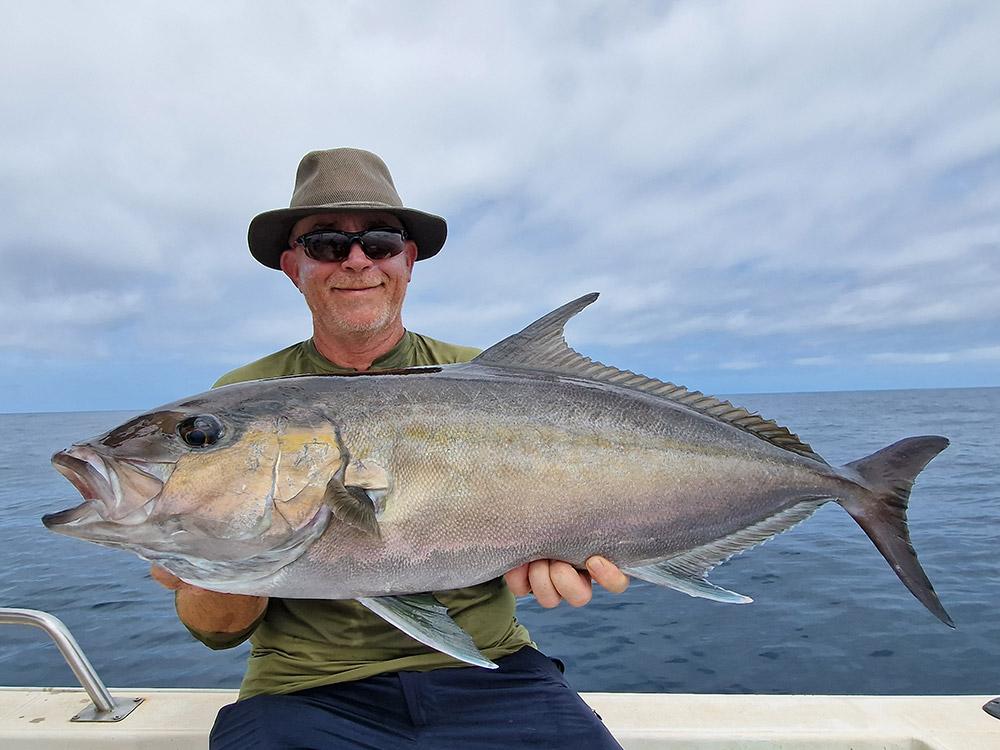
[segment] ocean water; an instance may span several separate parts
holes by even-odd
[[[834,464],[855,460],[907,435],[941,434],[953,442],[921,475],[911,498],[909,517],[913,542],[924,567],[958,627],[953,631],[936,620],[908,593],[854,521],[833,502],[798,527],[714,570],[712,581],[755,598],[749,606],[724,605],[635,581],[622,596],[600,591],[586,608],[543,610],[528,599],[519,603],[519,616],[544,651],[563,660],[575,688],[588,691],[918,694],[1000,694],[1000,429],[1000,388],[737,396],[732,399],[788,426]],[[48,463],[53,452],[119,424],[129,413],[0,414],[0,606],[45,609],[66,621],[106,684],[152,687],[236,687],[242,674],[248,647],[214,653],[193,640],[175,618],[171,594],[150,580],[147,565],[134,556],[50,533],[39,523],[41,515],[79,504],[79,495]],[[0,626],[0,685],[72,686],[76,681],[42,631],[21,626]]]

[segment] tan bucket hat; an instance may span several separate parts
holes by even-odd
[[[380,157],[370,152],[349,147],[307,153],[299,164],[289,208],[272,210],[257,215],[250,223],[248,237],[250,251],[254,258],[264,265],[276,269],[280,268],[279,259],[284,250],[289,249],[289,233],[298,220],[311,214],[324,213],[375,211],[389,213],[399,218],[418,249],[417,260],[428,259],[439,252],[447,236],[447,222],[439,216],[404,207],[385,164]]]

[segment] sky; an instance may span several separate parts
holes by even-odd
[[[1000,385],[1000,20],[996,2],[772,1],[574,2],[11,3],[0,28],[0,201],[0,412],[145,409],[206,389],[221,373],[311,335],[302,296],[282,274],[253,262],[246,247],[246,226],[256,213],[288,205],[297,162],[309,150],[346,146],[370,149],[385,159],[405,204],[447,217],[450,239],[437,257],[417,264],[403,315],[407,328],[455,343],[486,347],[583,292],[602,293],[567,329],[568,342],[587,356],[714,394]]]

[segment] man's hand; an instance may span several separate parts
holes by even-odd
[[[591,556],[586,562],[588,572],[582,572],[565,562],[552,560],[537,560],[518,567],[506,573],[504,577],[510,590],[518,597],[533,593],[540,606],[547,608],[556,607],[563,599],[576,608],[586,604],[592,599],[592,580],[613,593],[623,593],[629,585],[629,579],[617,566],[601,556]]]
[[[179,617],[187,625],[196,631],[208,633],[238,633],[247,629],[266,609],[268,601],[267,597],[220,593],[204,589],[188,584],[161,567],[155,565],[151,566],[151,577],[163,586],[176,592],[176,606]]]

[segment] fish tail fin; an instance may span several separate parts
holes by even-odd
[[[860,485],[868,491],[851,498],[837,499],[863,529],[906,587],[928,610],[949,627],[956,627],[942,605],[933,587],[921,566],[911,542],[906,517],[909,498],[915,478],[935,456],[949,445],[947,438],[936,436],[923,436],[906,438],[859,460],[847,464],[845,469],[853,470],[861,479]]]

